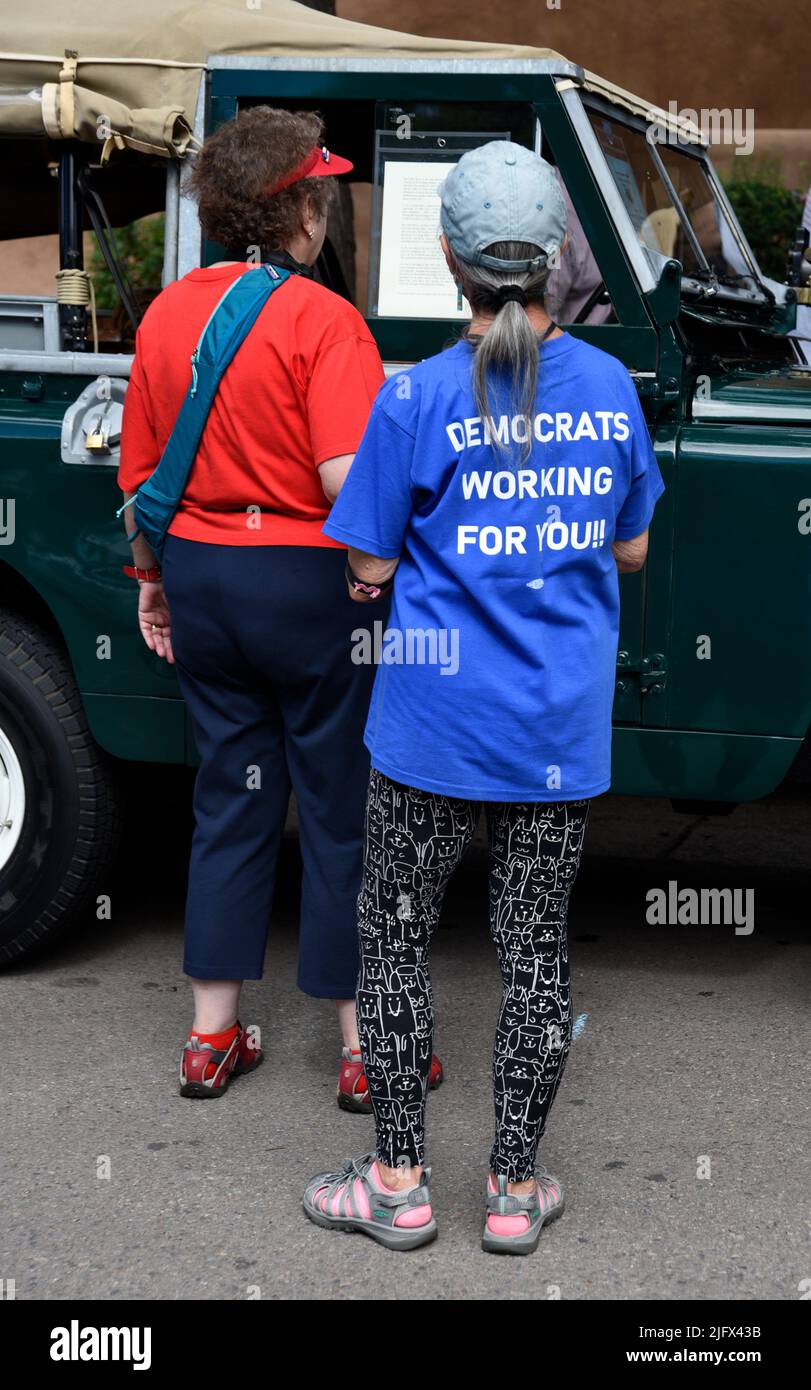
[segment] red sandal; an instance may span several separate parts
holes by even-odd
[[[370,1114],[372,1109],[368,1091],[368,1086],[360,1053],[344,1047],[341,1054],[342,1058],[337,1091],[337,1102],[340,1109],[359,1114]],[[444,1072],[440,1060],[436,1054],[432,1054],[428,1082],[428,1090],[436,1090],[444,1079]]]
[[[193,1033],[182,1052],[180,1070],[180,1095],[189,1098],[214,1098],[223,1095],[233,1078],[253,1070],[263,1061],[263,1050],[257,1046],[256,1037],[238,1023],[234,1037],[227,1049],[215,1050],[210,1043],[201,1043]]]

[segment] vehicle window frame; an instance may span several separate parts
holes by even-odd
[[[209,56],[207,81],[201,87],[194,126],[195,137],[201,140],[237,111],[239,102],[249,99],[298,98],[304,96],[317,108],[320,97],[341,98],[347,79],[352,79],[352,100],[361,96],[389,100],[400,75],[409,83],[409,100],[449,100],[452,85],[454,101],[504,100],[504,82],[508,83],[511,100],[531,102],[542,129],[554,151],[556,144],[550,127],[569,123],[561,104],[559,84],[583,84],[584,69],[565,60],[484,60],[469,64],[470,71],[460,72],[458,62],[429,59],[332,59],[326,71],[322,59],[227,55]],[[459,320],[373,317],[365,317],[384,362],[416,361],[439,351],[458,332]],[[632,294],[638,306],[634,317],[619,316],[618,324],[577,325],[582,336],[611,334],[613,347],[630,351],[630,334],[654,333],[637,278],[626,271],[627,255],[617,239],[616,248],[626,282],[626,295]],[[178,275],[206,262],[206,252],[192,200],[181,198]],[[639,250],[640,273],[650,290],[655,289],[655,275]],[[643,368],[648,369],[653,348],[647,344]],[[573,157],[584,160],[581,148]]]
[[[582,89],[572,86],[558,92],[558,96],[569,117],[585,162],[590,167],[607,210],[642,294],[649,294],[656,288],[657,278],[652,262],[637,237],[627,210],[620,196],[606,159],[590,121],[587,108],[594,106],[612,117],[616,117],[616,109],[598,98],[584,100]]]
[[[612,174],[593,128],[589,113],[597,112],[624,128],[636,133],[647,139],[651,123],[631,112],[618,107],[599,95],[573,88],[560,94],[572,115],[576,102],[582,115],[573,124],[586,156],[599,171],[600,190],[606,195],[603,179],[610,185],[611,196],[607,203],[624,248],[637,274],[641,256],[654,278],[649,286],[640,281],[640,286],[646,294],[656,286],[658,275],[655,257],[640,242],[627,209],[621,199]],[[719,282],[713,286],[712,300],[724,299],[740,305],[756,304],[764,307],[770,300],[763,274],[752,249],[744,234],[712,162],[704,146],[680,142],[677,148],[680,154],[697,162],[716,200],[720,205],[742,255],[752,266],[756,276],[756,283],[750,287],[729,285]],[[707,296],[708,282],[683,274],[682,288],[692,295]]]

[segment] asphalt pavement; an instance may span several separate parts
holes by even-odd
[[[796,789],[717,817],[678,814],[665,802],[608,796],[594,803],[583,868],[569,913],[574,1002],[580,1028],[540,1155],[567,1189],[567,1209],[530,1259],[498,1259],[481,1253],[482,1187],[493,1127],[488,1067],[500,985],[486,922],[486,857],[481,836],[451,887],[432,955],[440,1053],[448,1079],[429,1100],[428,1139],[439,1240],[424,1250],[397,1256],[358,1236],[323,1232],[304,1219],[299,1202],[307,1178],[373,1146],[372,1122],[338,1111],[334,1096],[339,1046],[332,1005],[304,997],[295,987],[297,846],[293,823],[285,840],[265,981],[246,985],[242,1017],[260,1023],[269,1057],[217,1102],[187,1102],[176,1094],[179,1051],[190,1021],[189,997],[180,966],[188,782],[176,777],[157,795],[165,820],[129,836],[125,862],[111,886],[112,920],[90,923],[47,953],[0,976],[3,1076],[0,1277],[15,1280],[17,1299],[647,1299],[795,1300],[811,1292],[811,1035],[808,1004],[811,993],[811,789]],[[737,932],[734,923],[650,923],[648,893],[687,889],[753,890],[751,932]]]

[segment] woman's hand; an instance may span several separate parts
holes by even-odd
[[[169,607],[161,582],[150,583],[146,582],[139,585],[138,620],[142,635],[148,648],[174,665],[174,659],[171,642],[171,625]]]

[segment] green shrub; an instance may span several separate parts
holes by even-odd
[[[764,169],[755,176],[731,179],[725,182],[725,189],[743,229],[764,274],[780,282],[785,280],[788,251],[802,218],[803,196],[793,190],[785,188],[775,175]]]
[[[114,235],[119,259],[124,265],[134,290],[161,288],[165,216],[161,213],[140,219],[124,227],[115,229]],[[107,269],[95,238],[87,269],[93,277],[97,307],[111,309],[118,305],[118,296],[113,279]]]

